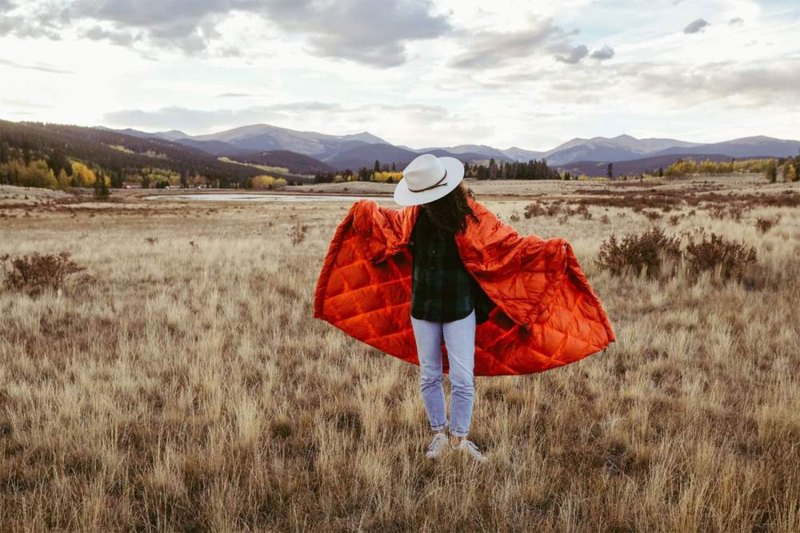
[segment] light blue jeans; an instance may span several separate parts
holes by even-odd
[[[466,318],[450,322],[440,323],[421,320],[411,317],[420,365],[420,391],[432,431],[440,431],[449,427],[451,434],[460,437],[465,437],[469,430],[474,400],[474,360],[476,319],[474,309]],[[442,384],[442,355],[441,344],[443,339],[447,348],[451,388],[450,403],[451,422],[446,418],[444,392]]]

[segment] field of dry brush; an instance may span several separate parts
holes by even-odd
[[[478,199],[521,233],[568,239],[607,310],[618,339],[608,350],[566,367],[530,376],[477,378],[471,437],[490,458],[483,466],[453,452],[434,464],[423,456],[430,434],[418,388],[419,368],[385,355],[312,318],[312,296],[321,263],[335,227],[350,206],[347,202],[243,203],[152,201],[119,190],[105,203],[7,187],[0,191],[0,256],[16,257],[67,251],[83,271],[68,277],[62,288],[36,294],[0,286],[0,530],[279,531],[734,531],[800,532],[800,282],[800,184],[766,184],[763,179],[730,177],[672,183],[470,183]],[[670,276],[613,275],[595,264],[603,240],[654,227],[676,236],[700,227],[755,248],[756,267],[745,281],[722,281],[708,273],[691,280],[683,269]]]

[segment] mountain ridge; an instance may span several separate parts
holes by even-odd
[[[712,143],[701,143],[666,137],[637,138],[625,133],[613,137],[595,136],[590,138],[576,137],[547,150],[530,150],[516,146],[503,149],[484,144],[463,144],[452,146],[433,146],[421,148],[393,144],[367,131],[349,134],[335,135],[309,131],[294,130],[268,124],[251,124],[209,134],[192,136],[175,129],[162,132],[145,132],[131,129],[113,130],[137,136],[161,138],[196,148],[215,155],[243,156],[249,153],[284,150],[311,157],[338,170],[373,165],[375,161],[401,167],[419,154],[427,152],[455,157],[467,162],[491,160],[511,162],[545,158],[552,166],[562,166],[584,161],[613,162],[631,161],[657,155],[710,154],[738,157],[768,156],[775,157],[796,155],[800,149],[800,141],[756,135]]]

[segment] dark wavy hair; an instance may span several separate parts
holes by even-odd
[[[442,238],[453,238],[455,234],[464,231],[467,225],[467,216],[471,216],[476,221],[480,221],[468,204],[468,197],[475,199],[473,191],[462,182],[451,191],[443,197],[432,202],[420,205],[421,210],[420,215],[427,216],[436,235]]]

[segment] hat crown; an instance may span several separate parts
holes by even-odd
[[[403,176],[408,184],[409,189],[422,189],[435,184],[441,180],[445,174],[445,168],[441,161],[433,154],[422,154],[410,162],[403,171]]]

